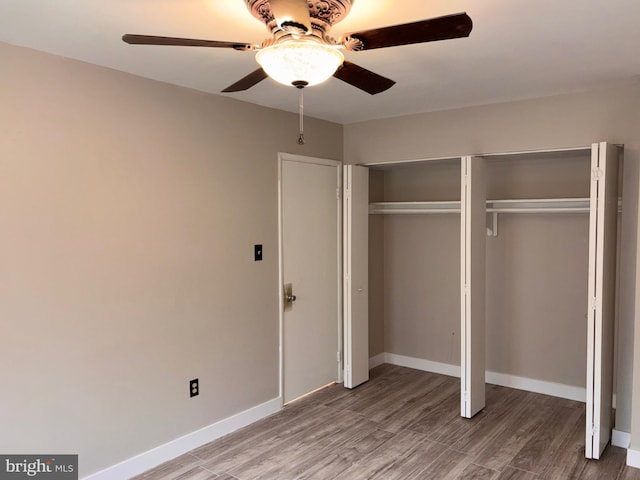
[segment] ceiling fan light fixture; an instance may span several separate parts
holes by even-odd
[[[296,39],[262,48],[256,55],[256,60],[268,75],[279,83],[290,86],[304,82],[309,86],[320,84],[332,76],[344,61],[344,55],[336,48],[310,39]]]

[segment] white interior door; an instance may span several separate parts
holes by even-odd
[[[462,158],[461,171],[461,415],[469,419],[485,407],[485,289],[486,199],[485,162],[483,158],[466,156]]]
[[[343,268],[344,288],[344,385],[348,388],[353,388],[369,380],[368,360],[369,356],[368,327],[368,222],[369,168],[350,165],[344,167],[344,200],[343,205],[344,233],[344,264]]]
[[[281,154],[280,160],[281,294],[282,374],[281,385],[283,399],[285,403],[339,379],[340,323],[340,252],[341,234],[340,221],[341,207],[338,193],[341,180],[341,170],[338,162]],[[292,286],[291,301],[286,301],[284,287],[287,283]]]
[[[616,258],[618,155],[617,147],[602,143],[592,145],[592,173],[590,201],[589,266],[588,293],[589,302],[588,311],[586,428],[585,457],[598,459],[609,441],[611,436],[614,330]]]

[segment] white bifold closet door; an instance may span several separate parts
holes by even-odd
[[[369,380],[368,304],[368,215],[369,193],[369,172],[367,167],[348,165],[343,167],[344,196],[343,205],[343,236],[344,240],[343,251],[343,271],[344,371],[344,387],[353,388]]]
[[[461,417],[470,418],[485,407],[485,278],[486,206],[485,159],[477,157],[466,156],[461,159],[461,366]]]
[[[591,166],[592,170],[590,200],[589,255],[587,346],[587,380],[585,457],[599,459],[611,436],[614,330],[616,259],[618,156],[617,147],[601,142],[592,145]]]

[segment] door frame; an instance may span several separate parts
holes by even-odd
[[[334,160],[304,156],[280,152],[277,159],[278,165],[278,296],[279,320],[279,394],[282,404],[284,404],[284,293],[283,218],[282,171],[284,161],[305,163],[335,167],[336,171],[336,180],[337,246],[336,273],[338,289],[336,318],[337,340],[337,351],[339,355],[337,362],[337,382],[343,382],[343,324],[342,311],[343,307],[342,288],[342,238],[343,234],[342,225],[342,162]]]

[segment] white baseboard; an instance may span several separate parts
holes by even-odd
[[[550,382],[512,375],[495,372],[487,371],[485,377],[487,383],[539,393],[578,401],[585,402],[586,398],[586,388]],[[445,375],[460,377],[460,366],[389,353],[383,353],[371,358],[369,364],[375,363],[378,365],[382,363],[389,363],[395,365],[402,366]],[[379,361],[384,358],[384,362]]]
[[[387,363],[385,359],[385,353],[382,353],[370,358],[369,359],[369,368],[370,370],[376,367],[385,363]]]
[[[281,396],[188,434],[117,464],[83,478],[82,480],[120,480],[132,477],[163,463],[186,453],[198,447],[210,442],[279,411],[282,407],[283,402]]]
[[[385,357],[386,363],[430,372],[440,374],[451,376],[460,377],[460,367],[457,365],[453,365],[416,358],[389,353],[384,353]]]
[[[619,430],[613,429],[612,432],[611,443],[613,446],[627,449],[630,445],[631,436],[630,433],[624,432]]]
[[[487,371],[486,374],[486,382],[493,384],[518,389],[539,393],[582,402],[586,402],[586,389],[583,387],[579,387],[563,384],[538,380],[529,378]]]
[[[636,450],[628,449],[627,452],[627,465],[636,468],[640,468],[640,451]]]

